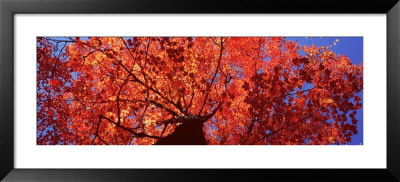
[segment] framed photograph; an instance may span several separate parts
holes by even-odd
[[[0,147],[0,179],[11,181],[155,181],[163,180],[184,181],[256,180],[266,178],[276,181],[400,181],[398,93],[399,89],[399,3],[395,0],[384,3],[340,0],[328,3],[311,0],[303,2],[280,1],[250,2],[207,1],[190,3],[178,0],[167,1],[61,1],[1,1],[0,94]]]

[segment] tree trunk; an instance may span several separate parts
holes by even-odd
[[[200,119],[196,118],[194,119],[187,119],[183,120],[181,125],[177,126],[173,133],[164,138],[162,138],[154,144],[157,145],[207,145],[203,131],[203,123],[205,122]]]

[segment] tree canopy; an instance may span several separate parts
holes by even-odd
[[[357,120],[355,116],[362,107],[361,99],[359,95],[363,88],[363,65],[355,65],[344,55],[338,55],[327,47],[301,45],[281,37],[92,37],[83,39],[77,37],[37,37],[37,144],[111,145],[146,145],[166,143],[171,144],[166,138],[180,137],[190,141],[204,141],[204,143],[193,142],[189,144],[230,145],[268,145],[335,144],[345,144],[351,141],[353,135],[357,133]],[[193,133],[200,137],[195,139]]]

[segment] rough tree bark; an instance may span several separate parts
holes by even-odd
[[[203,131],[203,125],[205,121],[203,119],[196,117],[188,117],[183,120],[182,121],[180,125],[175,129],[173,133],[163,138],[162,138],[155,143],[155,145],[207,145]]]

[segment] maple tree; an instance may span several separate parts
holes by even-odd
[[[363,86],[363,65],[355,65],[344,55],[337,55],[327,47],[308,46],[289,41],[282,37],[90,37],[84,40],[78,37],[71,38],[37,37],[37,144],[111,145],[190,144],[228,145],[255,145],[344,144],[350,142],[353,135],[357,133],[357,111],[362,108],[360,94]]]

